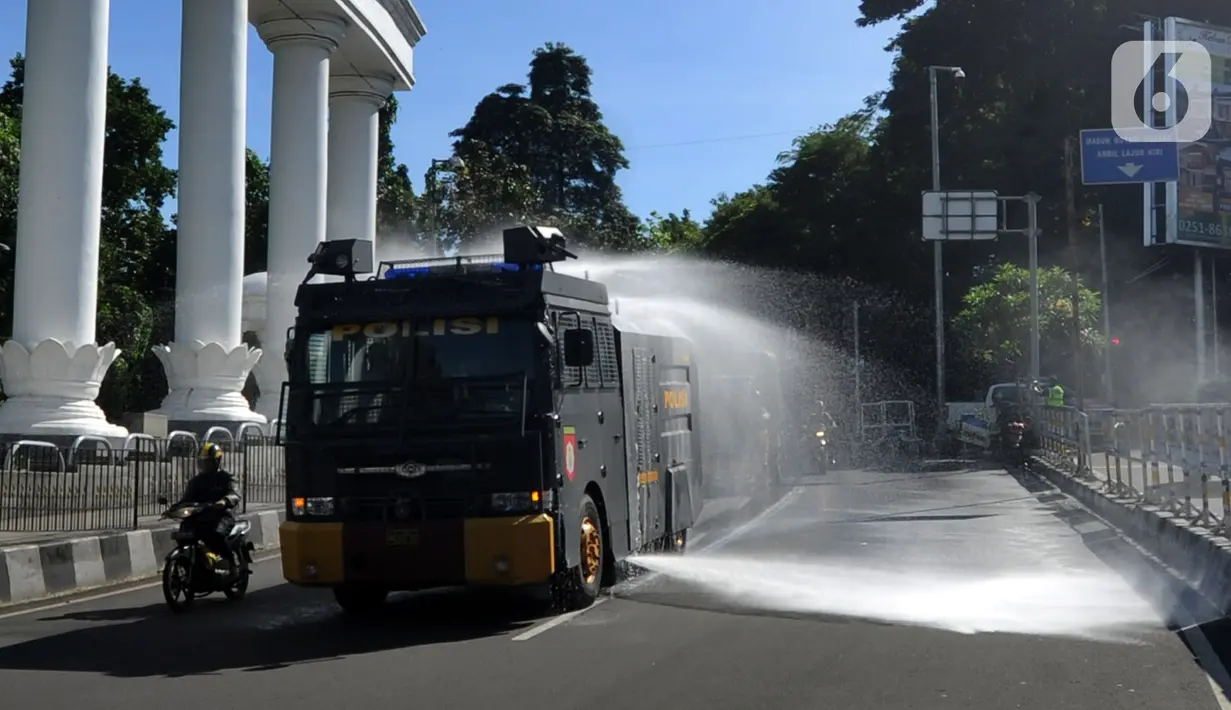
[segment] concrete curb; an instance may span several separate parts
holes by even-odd
[[[1032,467],[1061,490],[1076,499],[1174,570],[1196,592],[1225,615],[1231,614],[1231,540],[1203,528],[1194,527],[1185,519],[1160,510],[1156,506],[1140,504],[1134,499],[1111,496],[1101,490],[1101,483],[1074,478],[1043,459],[1034,456]]]
[[[174,547],[172,536],[176,526],[169,525],[157,528],[105,533],[74,539],[0,548],[0,607],[31,602],[155,577],[160,573],[162,560]],[[249,513],[238,517],[252,522],[250,539],[258,550],[274,550],[279,546],[278,527],[286,514],[281,509]]]

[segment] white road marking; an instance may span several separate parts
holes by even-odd
[[[1219,706],[1220,710],[1231,710],[1231,700],[1228,699],[1224,691],[1214,679],[1214,678],[1207,673],[1206,676]]]
[[[709,544],[698,548],[697,543],[708,536],[704,532],[690,541],[688,551],[694,554],[718,549],[741,537],[767,517],[777,512],[787,505],[803,489],[794,488],[771,506],[750,520]],[[608,596],[597,600],[588,607],[556,616],[540,624],[536,625],[516,636],[512,637],[511,641],[527,641],[551,629],[562,625],[595,608],[614,597]],[[621,592],[630,591],[640,587],[649,581],[657,577],[657,573],[650,573],[622,586]]]
[[[552,618],[547,621],[532,627],[526,631],[512,638],[511,641],[525,641],[567,622],[586,612],[591,610],[610,600],[610,597],[604,597],[596,600],[588,607],[559,615]]]

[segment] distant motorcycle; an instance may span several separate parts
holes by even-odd
[[[162,575],[162,589],[166,603],[173,612],[180,613],[188,611],[196,599],[219,591],[232,601],[242,600],[248,589],[254,546],[247,538],[252,526],[249,521],[238,521],[226,535],[225,539],[236,563],[224,568],[200,539],[195,518],[213,505],[183,502],[170,506],[160,517],[179,522],[179,527],[173,536],[177,546],[165,557]],[[168,505],[167,498],[159,498],[159,505]]]
[[[1014,465],[1025,466],[1028,461],[1028,453],[1025,444],[1027,424],[1019,418],[1008,422],[1003,433],[1002,448],[1002,454],[1007,461]]]
[[[826,474],[830,466],[837,466],[837,459],[826,431],[822,429],[815,432],[815,438],[816,442],[814,452],[819,468],[820,474]]]

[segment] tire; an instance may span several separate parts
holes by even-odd
[[[366,587],[346,585],[334,587],[333,592],[336,602],[346,613],[354,615],[362,615],[369,614],[383,606],[388,596],[387,590],[373,587]]]
[[[227,599],[233,601],[241,601],[246,595],[248,589],[251,572],[248,561],[244,559],[241,551],[237,556],[239,567],[239,578],[229,586],[224,588],[223,592]]]
[[[175,557],[168,560],[164,566],[162,577],[162,588],[165,602],[173,613],[184,613],[191,609],[195,596],[191,588],[193,571],[190,561],[182,557]]]
[[[580,549],[579,563],[572,575],[574,581],[569,599],[569,607],[574,610],[589,607],[599,596],[607,562],[607,543],[604,532],[603,522],[597,506],[589,495],[583,495],[580,502],[580,511],[577,524],[578,542]]]

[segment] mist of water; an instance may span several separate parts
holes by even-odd
[[[1005,571],[997,573],[958,572],[871,565],[868,560],[794,559],[754,558],[710,554],[693,556],[645,555],[631,560],[638,566],[737,607],[772,612],[849,617],[939,629],[966,634],[994,632],[1073,637],[1112,642],[1132,642],[1137,633],[1159,624],[1157,612],[1112,571]]]

